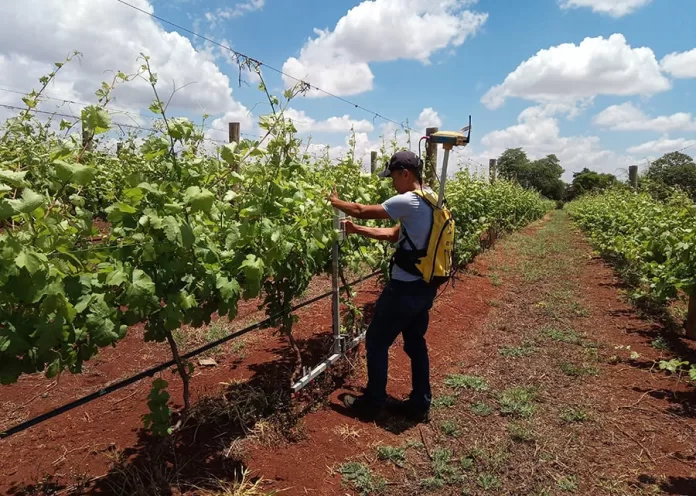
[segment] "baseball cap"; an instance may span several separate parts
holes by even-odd
[[[391,157],[387,166],[382,172],[378,173],[378,176],[383,178],[390,177],[392,171],[400,169],[409,169],[414,171],[419,174],[421,173],[421,160],[414,152],[405,150],[397,152]]]

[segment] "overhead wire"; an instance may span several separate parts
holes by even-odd
[[[30,109],[30,111],[35,113],[66,118],[69,119],[81,120],[80,116],[36,109]],[[122,123],[116,123],[113,125],[122,127],[157,133],[164,131],[151,128]],[[26,108],[13,105],[4,104],[0,104],[0,107],[13,110],[26,110]],[[226,141],[209,138],[203,138],[203,140],[208,141],[225,144],[227,144]]]
[[[109,107],[114,113],[118,113],[133,117],[138,117],[151,120],[156,120],[161,118],[153,115],[147,115],[142,113],[113,107]],[[65,103],[83,106],[89,106],[89,103],[72,100],[43,94],[42,97],[49,100],[58,101]],[[29,96],[29,93],[4,87],[0,87],[0,91],[21,95]],[[214,130],[222,133],[226,133],[229,131],[212,126],[200,126],[206,130]],[[242,132],[239,134],[259,138],[259,135],[251,133]],[[147,130],[147,128],[141,128]]]
[[[373,119],[378,118],[397,125],[406,131],[414,131],[402,123],[387,117],[375,111],[368,109],[361,105],[349,100],[287,73],[282,70],[267,64],[260,60],[233,49],[228,46],[161,17],[138,7],[123,0],[116,0],[116,1],[137,11],[169,25],[175,28],[202,39],[220,48],[230,51],[238,59],[250,61],[259,66],[262,66],[270,70],[304,85],[310,89],[313,89],[326,95],[372,115]]]

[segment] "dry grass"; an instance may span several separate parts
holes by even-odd
[[[201,496],[271,496],[276,494],[280,494],[283,490],[276,490],[268,492],[263,489],[263,485],[267,483],[262,477],[254,481],[250,480],[248,468],[241,471],[241,479],[237,481],[232,482],[216,479],[213,483],[214,489],[200,489],[198,493]]]

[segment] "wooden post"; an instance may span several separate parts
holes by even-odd
[[[240,139],[240,123],[238,122],[230,122],[229,125],[229,142],[232,143],[232,142],[239,143]]]
[[[92,150],[92,140],[89,134],[89,131],[83,128],[82,133],[82,145],[85,150],[90,151]]]
[[[120,155],[123,146],[123,142],[119,141],[118,140],[116,150],[117,156]]]
[[[489,169],[490,183],[493,184],[496,180],[496,176],[497,172],[496,171],[496,167],[497,159],[489,159]]]
[[[376,151],[372,151],[371,154],[371,159],[370,166],[371,174],[375,174],[377,171],[377,157],[378,155]]]
[[[634,190],[637,190],[638,184],[638,166],[636,165],[632,165],[630,166],[629,167],[629,182],[631,186]]]
[[[431,188],[435,188],[435,182],[437,171],[437,144],[432,145],[427,142],[426,149],[426,161],[425,168],[426,170],[424,175],[427,183]],[[439,131],[439,127],[430,127],[426,129],[426,137]]]
[[[695,294],[690,295],[686,326],[686,336],[691,339],[696,339],[696,292]]]

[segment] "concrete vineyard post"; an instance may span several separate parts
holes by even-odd
[[[425,178],[427,184],[432,188],[434,188],[436,176],[437,162],[437,145],[428,143],[427,141],[426,148]],[[439,127],[430,127],[426,129],[426,137],[439,131]]]
[[[376,150],[371,152],[371,157],[370,168],[371,174],[375,174],[377,171],[377,154]]]
[[[239,143],[240,139],[240,123],[238,122],[230,122],[229,125],[229,143]]]
[[[497,159],[489,159],[489,172],[490,182],[492,185],[495,181],[497,172],[496,171],[496,167]]]
[[[629,167],[629,182],[631,186],[634,190],[637,190],[638,184],[638,166],[636,165],[632,165],[630,166]]]

